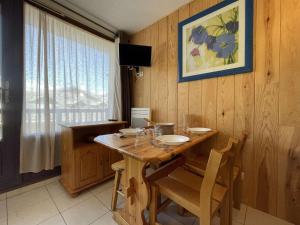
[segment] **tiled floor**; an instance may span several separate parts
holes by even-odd
[[[76,198],[71,198],[65,191],[56,178],[23,188],[19,189],[15,191],[0,195],[0,225],[117,225],[112,219],[112,215],[110,211],[110,205],[112,188],[113,182],[109,181],[94,188],[80,195]],[[290,223],[284,221],[247,206],[243,205],[240,211],[234,210],[233,219],[233,225],[290,225]],[[192,216],[179,216],[176,212],[176,208],[174,203],[158,216],[159,222],[163,225],[199,225],[198,220]],[[215,218],[214,225],[219,225],[220,222],[218,218]],[[122,204],[122,198],[118,201]]]

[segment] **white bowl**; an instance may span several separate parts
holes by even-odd
[[[184,143],[189,141],[190,139],[189,137],[178,135],[161,135],[163,136],[156,137],[156,140],[161,142],[162,144],[169,145],[180,145]]]
[[[213,130],[209,128],[198,128],[194,127],[196,128],[189,128],[186,130],[192,133],[205,133]]]
[[[139,128],[124,128],[126,129],[122,129],[118,131],[125,135],[130,136],[136,135],[142,132],[143,130]]]

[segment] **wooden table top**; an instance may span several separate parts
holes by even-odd
[[[95,138],[94,141],[112,149],[118,151],[122,154],[124,154],[144,162],[155,162],[164,161],[168,160],[172,158],[176,155],[183,153],[192,147],[204,141],[217,134],[219,132],[215,130],[202,134],[192,134],[181,131],[176,132],[176,134],[186,136],[190,138],[190,141],[178,146],[163,146],[155,144],[151,135],[139,136],[137,139],[136,136],[126,137],[121,138],[115,134],[101,135]]]

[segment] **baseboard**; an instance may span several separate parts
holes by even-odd
[[[61,174],[61,166],[57,166],[52,170],[44,170],[38,173],[26,173],[21,175],[22,183],[21,185],[24,186],[28,185],[45,180],[53,177],[58,176]]]
[[[0,194],[1,193],[10,192],[20,188],[40,182],[55,177],[60,176],[61,172],[61,166],[57,166],[52,170],[45,170],[38,173],[29,173],[21,174],[21,183],[18,185],[1,190]]]

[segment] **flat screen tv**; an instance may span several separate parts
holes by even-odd
[[[119,44],[119,51],[120,65],[134,66],[137,67],[141,66],[142,67],[147,67],[151,66],[151,46],[134,45],[128,44]]]

